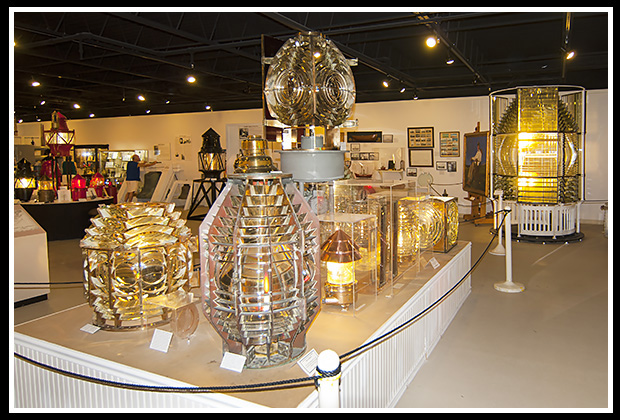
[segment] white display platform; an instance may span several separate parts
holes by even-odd
[[[101,331],[91,334],[79,330],[91,320],[92,310],[85,304],[72,309],[15,327],[14,348],[16,353],[51,366],[93,377],[135,384],[177,386],[218,386],[241,385],[300,378],[307,376],[296,363],[259,370],[245,370],[240,373],[220,368],[222,357],[222,344],[220,338],[202,314],[199,326],[189,342],[173,337],[167,353],[150,349],[153,329],[119,332]],[[241,408],[255,410],[264,407],[318,407],[317,393],[312,385],[279,390],[225,394],[209,393],[162,393],[130,390],[98,384],[57,374],[15,358],[14,405],[19,408],[185,408]],[[392,297],[381,292],[376,302],[361,310],[354,316],[323,308],[307,334],[307,351],[314,350],[318,353],[330,348],[341,355],[390,330],[419,313],[438,299],[465,275],[471,267],[471,242],[460,242],[448,254],[433,254],[439,264],[435,269],[430,263],[422,271],[410,270],[394,288]],[[469,277],[433,310],[401,332],[343,363],[341,379],[341,407],[390,407],[395,405],[471,291],[471,282]],[[163,326],[162,330],[170,331],[170,326]]]
[[[14,285],[14,302],[17,303],[46,297],[50,293],[47,236],[45,231],[29,214],[20,204],[14,204],[14,237],[13,248],[14,268],[13,277],[14,283],[37,283],[25,285]]]

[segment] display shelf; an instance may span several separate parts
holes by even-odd
[[[219,368],[222,357],[221,339],[203,316],[191,340],[173,338],[167,353],[149,349],[154,329],[121,332],[99,331],[92,335],[79,330],[91,320],[92,312],[86,304],[69,310],[16,326],[14,336],[15,352],[40,362],[89,376],[137,384],[180,386],[212,386],[249,384],[300,378],[306,376],[295,363],[267,369],[245,370],[239,373]],[[14,402],[17,408],[203,408],[318,407],[317,393],[312,386],[262,392],[244,392],[232,394],[205,393],[201,394],[144,392],[109,387],[57,374],[15,358]],[[469,278],[433,310],[397,335],[374,346],[343,363],[341,381],[341,407],[393,407],[430,353],[471,291]],[[438,268],[428,265],[420,272],[406,274],[412,276],[399,293],[389,298],[383,293],[379,294],[376,302],[356,316],[346,316],[322,311],[307,334],[308,348],[319,352],[329,348],[342,354],[388,331],[414,316],[437,300],[469,271],[471,264],[471,242],[460,242],[449,253],[437,254]]]

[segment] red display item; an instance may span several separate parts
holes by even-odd
[[[94,189],[97,196],[98,197],[103,197],[104,193],[105,182],[105,178],[99,173],[97,172],[91,179],[90,183],[90,187]]]
[[[80,199],[86,199],[86,180],[78,174],[73,177],[71,182],[72,198],[73,201],[77,201]]]

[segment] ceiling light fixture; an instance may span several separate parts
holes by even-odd
[[[186,80],[187,80],[188,83],[192,83],[196,82],[196,78],[192,75],[189,75]]]
[[[434,48],[437,44],[439,42],[437,38],[433,36],[429,36],[426,40],[426,45],[430,48]]]
[[[568,60],[571,60],[576,54],[577,53],[573,50],[569,51],[566,55],[566,59]]]
[[[81,107],[78,103],[74,103],[73,106],[74,109],[80,109]]]
[[[383,82],[382,83],[385,88],[389,87],[389,81],[387,80],[383,80]]]
[[[140,101],[144,101],[147,99],[141,94],[140,93],[137,97],[138,100]]]
[[[446,64],[449,65],[453,64],[454,63],[454,59],[450,57],[448,57],[447,61],[446,59]]]
[[[32,87],[36,87],[40,86],[40,82],[37,81],[32,79],[30,83]]]

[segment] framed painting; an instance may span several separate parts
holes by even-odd
[[[409,149],[409,167],[434,167],[433,153],[433,149]]]
[[[489,182],[489,132],[475,132],[464,134],[464,141],[463,184],[463,190],[475,194],[484,196],[488,196]]]
[[[440,132],[439,136],[440,144],[440,157],[460,157],[460,132],[456,131],[449,132]]]
[[[411,127],[407,128],[408,148],[434,148],[434,127]]]

